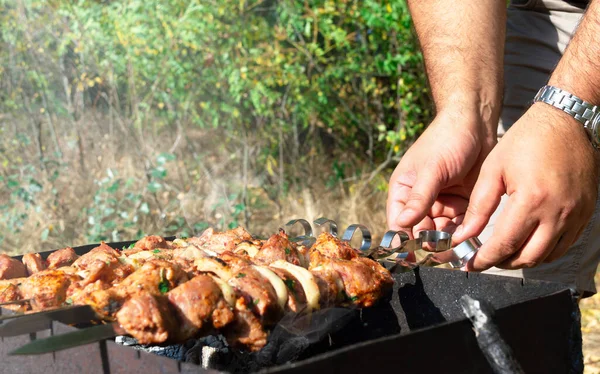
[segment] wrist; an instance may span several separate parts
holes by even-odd
[[[542,104],[541,108],[545,106],[556,112],[562,112],[564,117],[568,118],[567,122],[573,123],[581,128],[595,148],[600,148],[600,136],[599,132],[600,122],[600,108],[596,105],[585,100],[564,89],[552,85],[548,85],[541,88],[535,96],[534,102]]]
[[[466,117],[484,127],[485,131],[496,135],[501,109],[501,101],[499,95],[472,92],[470,93],[458,93],[446,96],[442,99],[436,101],[436,109],[437,113],[449,113],[455,116]]]
[[[437,117],[447,118],[449,122],[453,123],[462,128],[467,127],[470,132],[479,135],[483,141],[488,140],[495,143],[497,136],[497,130],[501,108],[500,99],[486,95],[473,93],[467,94],[454,94],[436,102],[436,107]]]

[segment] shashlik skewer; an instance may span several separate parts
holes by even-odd
[[[146,237],[124,256],[106,245],[99,247],[78,259],[73,265],[84,277],[80,282],[72,281],[80,293],[72,292],[74,302],[92,305],[104,318],[117,319],[124,328],[141,342],[157,343],[189,337],[201,332],[205,326],[222,330],[231,342],[248,346],[252,350],[260,349],[266,342],[267,335],[264,328],[276,323],[286,308],[296,313],[344,303],[368,306],[378,299],[393,283],[388,272],[372,260],[358,258],[351,247],[328,234],[322,234],[312,248],[310,257],[288,241],[284,232],[274,235],[264,243],[253,240],[242,228],[223,233],[208,232],[200,237],[168,244],[160,237]],[[190,275],[198,275],[189,280],[179,271],[184,266]],[[182,321],[188,322],[188,328],[177,329],[176,323]],[[171,261],[155,260],[149,253],[158,254]],[[361,276],[360,282],[353,282],[352,270]],[[218,311],[225,318],[220,319],[206,313]],[[204,307],[203,312],[194,311],[196,304]],[[374,283],[364,277],[373,274]],[[135,267],[139,268],[129,276],[128,271]],[[194,303],[184,301],[194,298],[200,302]],[[369,288],[360,285],[365,283],[373,283]],[[165,283],[167,292],[160,292]],[[192,287],[197,282],[201,289]],[[308,262],[314,258],[318,263]],[[185,296],[175,298],[178,293]]]

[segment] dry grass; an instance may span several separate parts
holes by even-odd
[[[382,173],[368,183],[360,177],[325,187],[332,174],[331,161],[323,159],[321,150],[315,149],[307,153],[295,166],[288,163],[282,169],[278,163],[267,170],[259,169],[257,160],[267,145],[264,139],[247,137],[241,142],[239,134],[193,128],[177,131],[153,125],[147,129],[110,125],[108,119],[92,117],[82,119],[79,125],[55,122],[58,144],[62,151],[62,160],[54,158],[55,145],[47,126],[43,128],[41,147],[27,117],[17,119],[5,117],[0,119],[3,145],[0,141],[0,174],[5,180],[12,175],[27,190],[31,177],[41,185],[41,190],[32,194],[33,202],[29,205],[15,196],[15,188],[0,190],[0,199],[11,204],[0,213],[6,218],[28,213],[20,228],[6,219],[0,220],[0,229],[4,237],[0,245],[0,252],[19,253],[46,250],[89,243],[93,226],[90,221],[89,209],[96,209],[95,222],[113,220],[117,227],[109,231],[107,240],[128,240],[138,238],[142,233],[179,234],[182,230],[194,235],[194,224],[202,222],[221,229],[231,223],[239,223],[258,236],[272,233],[292,218],[312,219],[322,216],[338,221],[341,230],[351,223],[363,223],[372,230],[376,240],[385,230],[385,190],[376,186],[385,186],[389,174]],[[177,159],[165,163],[166,175],[162,181],[151,176],[153,170],[160,166],[156,159],[163,152],[175,154]],[[114,194],[103,192],[117,179],[122,180],[119,189]],[[152,192],[147,189],[149,182],[158,180],[162,186],[158,192]],[[53,162],[40,162],[40,152],[45,158],[58,160],[62,165],[58,166]],[[108,205],[116,211],[110,214],[97,213]],[[129,194],[139,194],[139,200],[130,201],[125,198]],[[282,185],[281,171],[285,178],[297,182]],[[236,211],[236,205],[245,203],[243,212]],[[148,213],[139,213],[144,204],[148,207]]]

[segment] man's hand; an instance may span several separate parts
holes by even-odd
[[[495,130],[486,127],[480,117],[475,114],[441,112],[404,156],[391,177],[387,205],[387,216],[388,226],[393,230],[411,228],[413,235],[422,230],[439,229],[453,229],[461,220],[466,210],[470,193],[475,183],[481,164],[496,142]]]
[[[452,238],[459,242],[480,233],[499,204],[501,196],[506,192],[509,196],[506,207],[497,219],[492,236],[465,268],[471,271],[482,271],[494,266],[509,269],[533,267],[543,262],[550,262],[562,256],[580,235],[593,213],[597,196],[598,180],[598,158],[580,123],[565,113],[544,103],[536,103],[513,126],[489,155],[483,164],[479,178],[474,188],[464,221]]]

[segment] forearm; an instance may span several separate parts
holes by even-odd
[[[429,81],[437,111],[450,110],[459,110],[466,114],[474,114],[480,117],[491,132],[495,133],[501,106],[503,71],[503,60],[506,8],[505,0],[458,1],[452,0],[408,0],[411,13],[424,56]]]
[[[590,4],[582,21],[578,28],[563,57],[557,66],[550,79],[549,84],[565,90],[583,99],[596,105],[600,105],[600,45],[597,40],[600,35],[600,0],[593,0]]]

